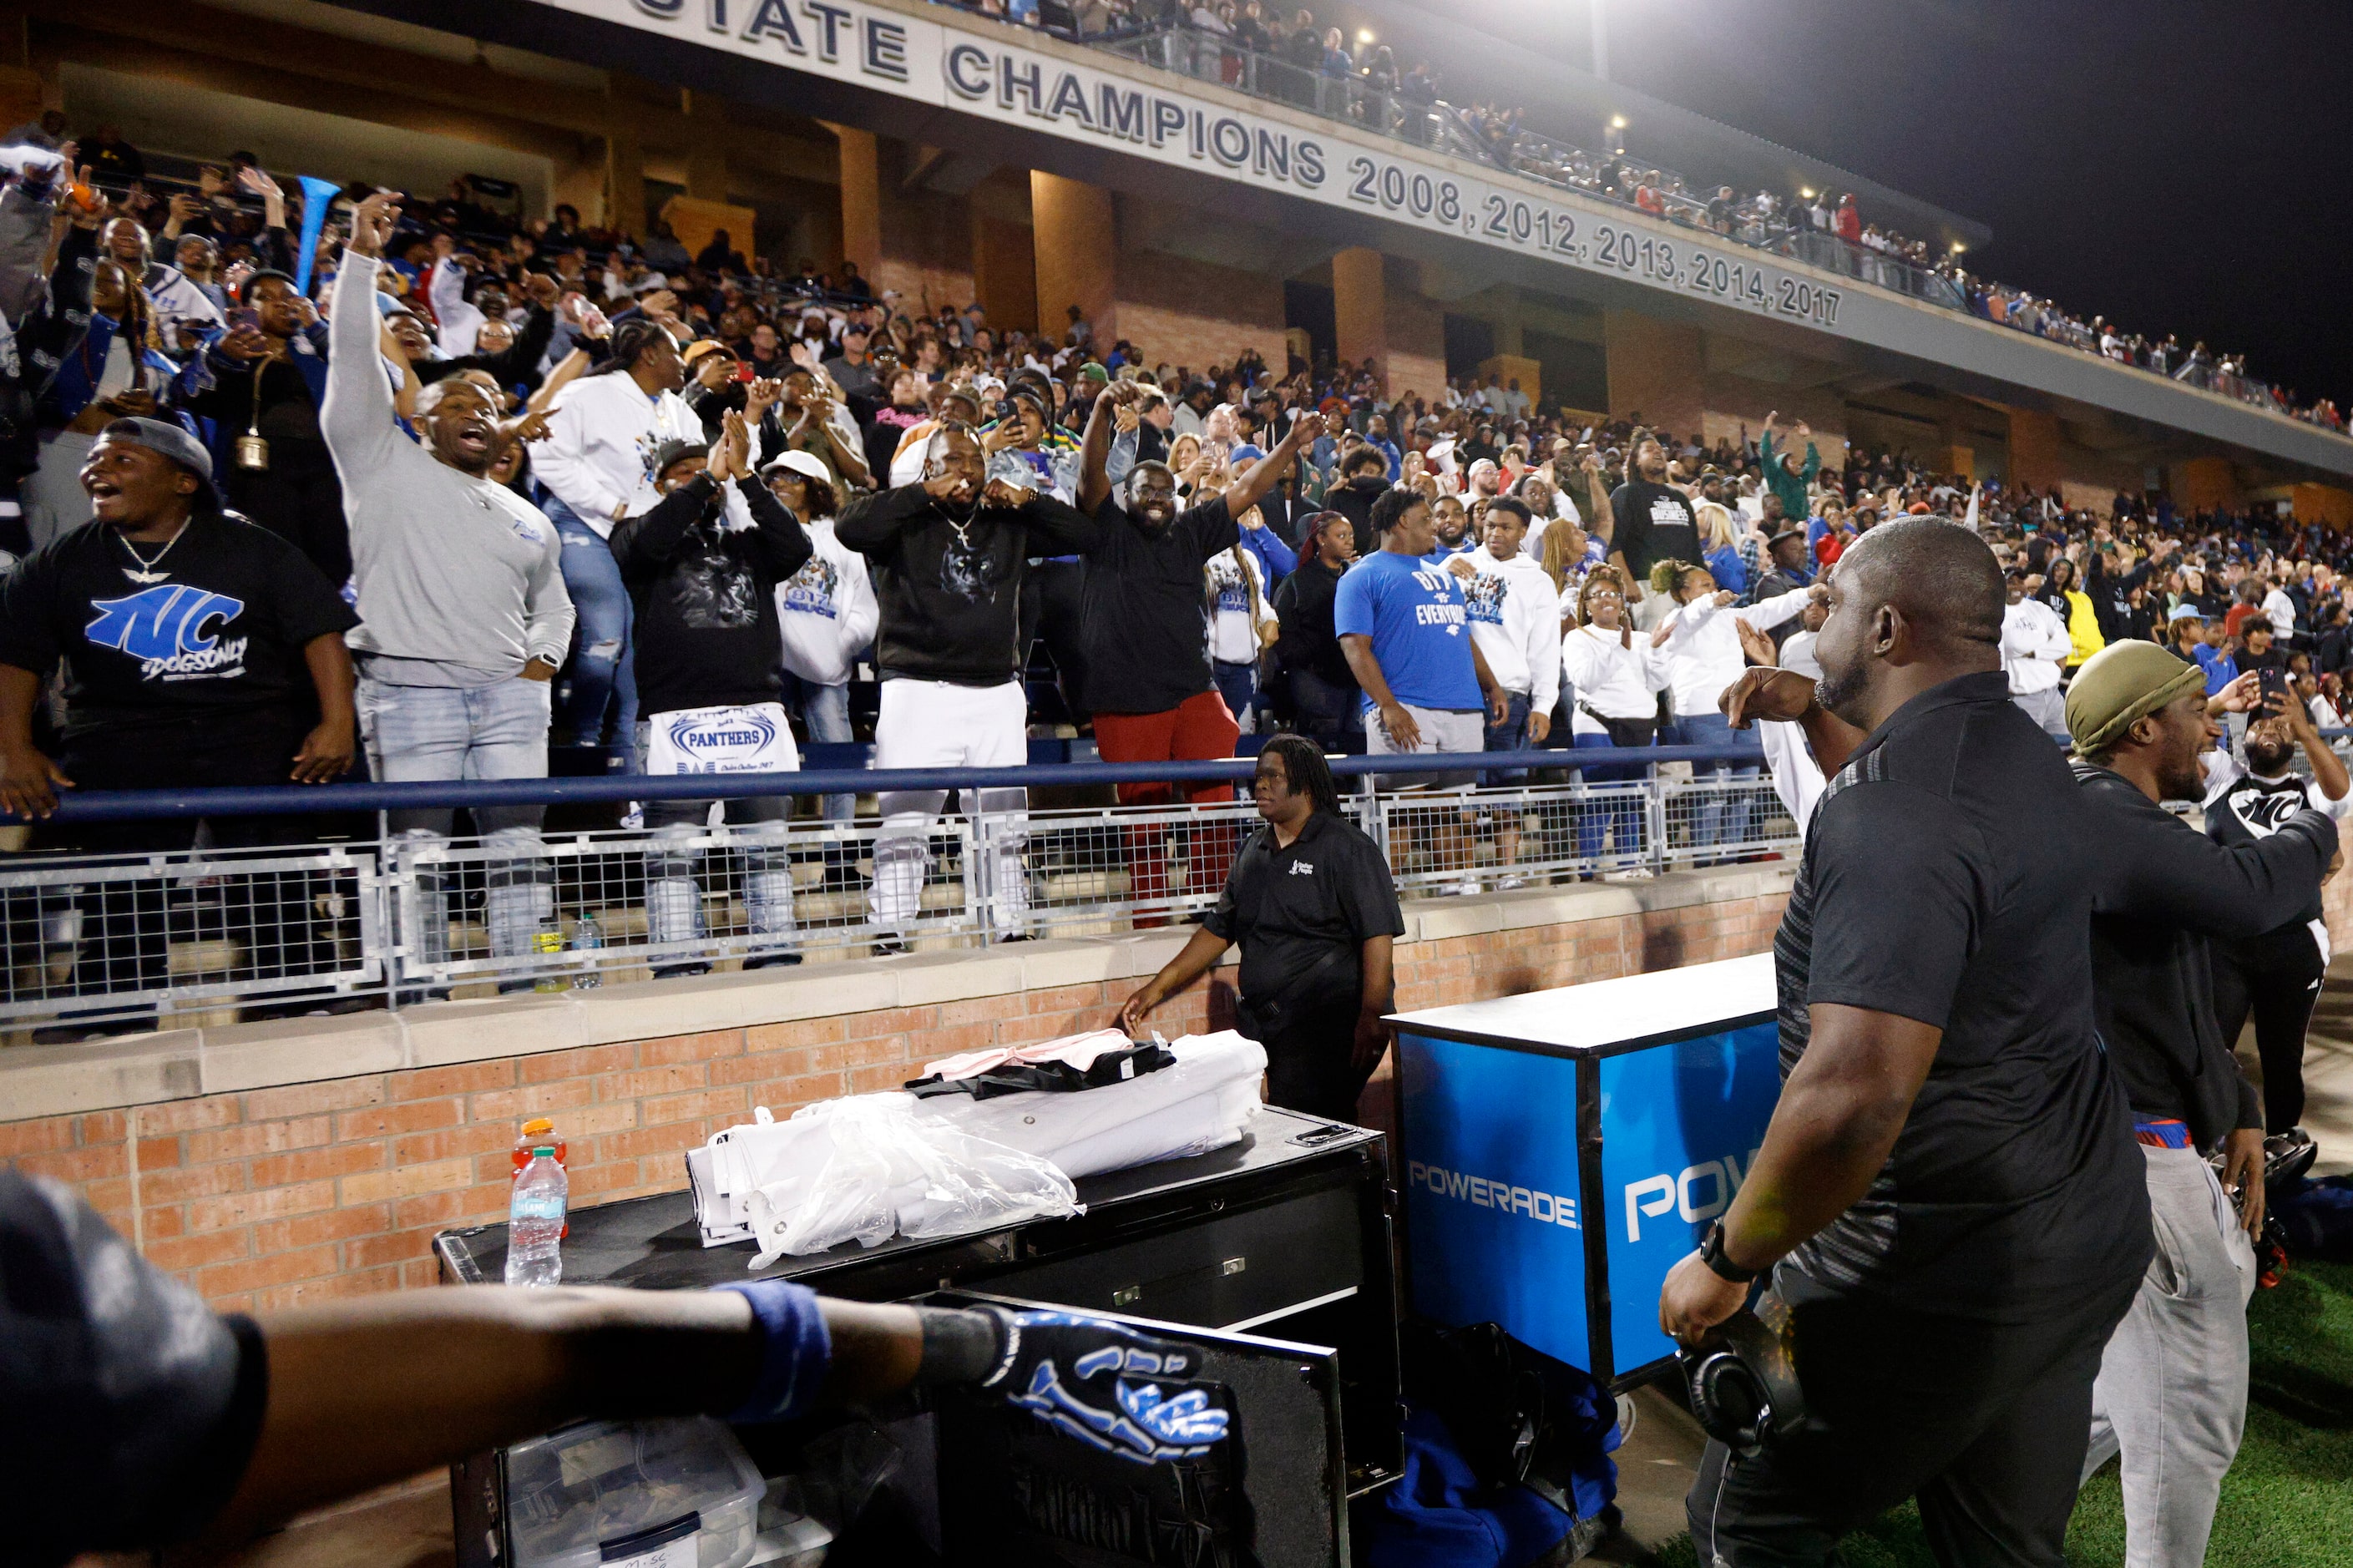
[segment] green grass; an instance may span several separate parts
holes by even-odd
[[[2250,1307],[2252,1365],[2248,1423],[2242,1447],[2225,1483],[2206,1563],[2217,1568],[2338,1568],[2353,1559],[2353,1267],[2299,1263],[2277,1289],[2258,1292]],[[2124,1526],[2118,1479],[2113,1464],[2084,1486],[2071,1524],[2067,1557],[2082,1568],[2111,1568],[2124,1560]],[[1839,1559],[1845,1568],[1931,1568],[1916,1509],[1908,1503],[1842,1542]],[[1666,1568],[1696,1568],[1688,1537],[1671,1542],[1660,1556]]]

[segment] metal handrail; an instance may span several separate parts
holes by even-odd
[[[1087,763],[997,768],[824,769],[786,773],[663,775],[624,774],[592,777],[100,792],[62,792],[53,822],[85,822],[390,811],[480,805],[518,805],[940,790],[1064,787],[1250,777],[1256,759],[1238,758],[1154,763]],[[1383,756],[1335,756],[1329,765],[1341,777],[1535,769],[1566,771],[1616,763],[1757,763],[1761,752],[1752,745],[1680,745],[1642,748],[1604,747]]]

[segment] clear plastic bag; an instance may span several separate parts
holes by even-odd
[[[949,1236],[1080,1211],[1071,1180],[1049,1161],[915,1117],[916,1101],[902,1094],[881,1094],[828,1101],[804,1108],[793,1120],[818,1122],[831,1145],[812,1181],[756,1187],[747,1197],[746,1209],[761,1249],[749,1267],[765,1268],[780,1256],[818,1254],[851,1240],[871,1247],[901,1234],[916,1238]]]

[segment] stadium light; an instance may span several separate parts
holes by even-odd
[[[1611,130],[1622,131],[1628,128],[1629,121],[1623,115],[1613,115],[1609,122]]]
[[[1359,46],[1369,46],[1376,41],[1374,33],[1369,28],[1359,28],[1356,36]]]
[[[1818,195],[1816,190],[1810,186],[1800,187],[1800,198],[1810,201]]]

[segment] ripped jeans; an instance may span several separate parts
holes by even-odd
[[[698,942],[708,934],[702,890],[697,873],[707,851],[691,844],[706,833],[711,800],[652,800],[643,806],[649,844],[645,856],[646,903],[649,942],[658,944]],[[722,818],[736,830],[732,836],[742,863],[742,891],[751,933],[764,937],[786,935],[793,930],[793,887],[786,835],[793,797],[781,795],[724,799]],[[638,739],[638,772],[643,772],[652,725],[640,723]],[[656,959],[656,973],[681,959]],[[757,967],[764,960],[755,955],[745,967]],[[688,952],[682,959],[692,962],[698,955]]]
[[[607,540],[551,495],[544,507],[562,538],[561,572],[576,615],[574,647],[566,675],[570,687],[560,722],[576,745],[604,745],[608,732],[617,745],[632,744],[638,715],[631,630],[634,608]],[[608,731],[607,713],[617,708]]]
[[[360,731],[376,780],[394,783],[544,778],[552,684],[516,678],[472,688],[393,685],[362,674],[355,695]],[[498,857],[486,862],[486,916],[491,953],[500,957],[527,955],[542,921],[554,916],[554,868],[541,852],[543,805],[481,805],[471,808],[476,828]],[[446,847],[455,824],[451,808],[418,808],[389,813],[389,828],[402,858],[416,868],[415,929],[397,931],[414,964],[432,966],[450,961],[446,878],[433,851]]]

